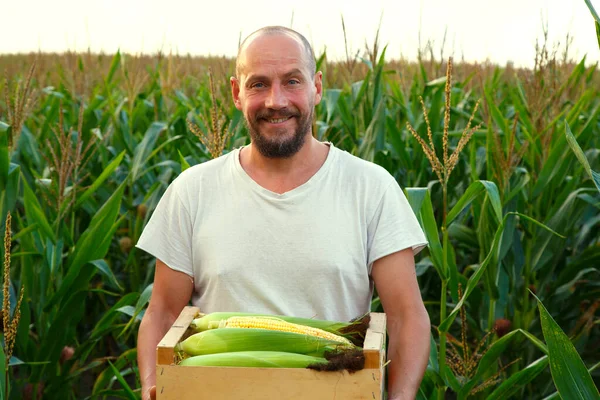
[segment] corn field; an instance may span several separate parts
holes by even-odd
[[[368,57],[330,63],[322,53],[317,62],[324,75],[324,98],[317,107],[313,129],[317,138],[386,168],[402,186],[431,245],[416,258],[417,276],[432,323],[429,365],[419,392],[419,399],[542,399],[563,398],[597,398],[600,376],[600,176],[600,104],[600,73],[597,66],[563,58],[543,43],[536,49],[534,69],[478,65],[425,57],[420,62],[386,61],[385,49],[371,49]],[[5,73],[0,104],[0,225],[5,233],[3,251],[3,345],[0,357],[0,399],[135,399],[140,398],[135,346],[137,330],[152,291],[154,260],[133,246],[169,183],[185,169],[250,142],[247,128],[230,98],[228,77],[234,74],[234,60],[166,55],[144,56],[66,53],[0,56],[0,67]],[[371,311],[383,311],[375,292]]]

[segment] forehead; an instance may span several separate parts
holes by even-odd
[[[307,72],[307,65],[308,61],[302,44],[300,40],[291,35],[285,34],[262,34],[253,39],[245,45],[240,54],[238,62],[240,67],[240,75],[249,75],[257,73],[264,73],[270,71],[292,69],[296,68]]]

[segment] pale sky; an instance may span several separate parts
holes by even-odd
[[[567,32],[573,36],[570,53],[577,62],[587,53],[589,61],[599,61],[600,55],[593,20],[584,0],[411,0],[311,0],[297,1],[275,0],[221,0],[199,1],[171,0],[164,1],[146,0],[0,0],[0,54],[32,51],[59,52],[69,50],[103,52],[154,53],[160,49],[181,54],[235,56],[240,34],[244,36],[265,25],[289,25],[305,35],[313,45],[318,57],[326,47],[329,59],[344,58],[344,41],[341,20],[343,14],[350,48],[355,51],[364,48],[365,40],[372,44],[381,17],[380,44],[388,46],[387,59],[403,57],[416,58],[420,29],[422,46],[431,39],[438,59],[445,29],[447,33],[444,57],[454,54],[455,60],[463,57],[469,61],[483,61],[487,59],[503,65],[509,60],[518,65],[531,65],[534,58],[535,39],[542,37],[542,20],[548,24],[550,43],[565,42]],[[591,0],[594,7],[600,13],[600,0]]]

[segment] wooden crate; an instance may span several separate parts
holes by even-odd
[[[371,320],[363,348],[365,355],[365,369],[351,374],[346,371],[336,372],[323,372],[300,368],[258,368],[236,367],[187,367],[174,365],[174,345],[191,333],[189,326],[191,321],[200,314],[197,307],[186,307],[157,347],[157,367],[156,374],[157,400],[189,400],[194,399],[229,400],[264,400],[268,399],[287,400],[383,400],[386,327],[385,313],[371,313]]]

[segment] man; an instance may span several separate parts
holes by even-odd
[[[251,138],[251,144],[185,171],[167,189],[136,246],[157,257],[153,294],[139,330],[138,357],[143,392],[146,400],[154,391],[156,346],[189,300],[206,313],[217,311],[243,311],[347,321],[369,311],[374,283],[388,318],[389,346],[389,399],[414,399],[426,367],[429,353],[430,323],[418,289],[413,256],[426,245],[426,240],[406,199],[393,177],[382,168],[313,138],[311,128],[315,106],[322,98],[322,72],[315,72],[315,60],[309,43],[297,32],[281,27],[266,27],[250,35],[241,45],[236,63],[236,77],[231,79],[232,94],[236,107],[243,112]]]

